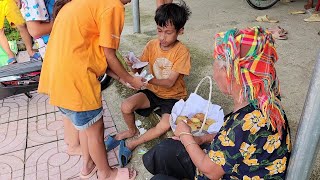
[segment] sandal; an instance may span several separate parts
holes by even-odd
[[[11,58],[10,57],[7,61],[8,65],[17,63],[17,61],[15,57]]]
[[[30,60],[33,61],[42,61],[42,58],[39,52],[35,52],[33,56],[30,56]]]
[[[294,15],[299,14],[304,14],[307,12],[304,10],[300,10],[296,11],[292,11],[288,14]]]
[[[320,22],[320,15],[318,14],[313,14],[308,18],[304,19],[305,22]]]
[[[117,174],[115,180],[134,180],[136,178],[137,172],[134,170],[133,169],[133,173],[132,177],[130,177],[130,173],[128,168],[116,168],[118,169]]]
[[[273,20],[269,19],[268,15],[263,15],[265,16],[258,16],[256,19],[256,21],[261,22],[265,22],[276,23],[280,22],[277,20]]]
[[[132,155],[132,151],[125,146],[125,141],[123,140],[121,140],[120,145],[119,154],[118,158],[120,162],[120,167],[124,167],[128,164],[130,160]]]
[[[120,145],[120,141],[122,140],[118,140],[114,139],[115,135],[113,136],[108,135],[107,138],[106,142],[105,140],[104,143],[107,150],[107,152],[108,152],[113,149]]]
[[[277,27],[267,28],[268,32],[269,30],[273,35],[273,33],[278,32],[281,34],[288,34],[288,31],[283,28],[279,26],[275,26]]]
[[[90,179],[88,178],[92,177],[98,170],[96,165],[91,171],[89,174],[85,175],[82,174],[82,172],[80,172],[79,177],[82,179]]]
[[[279,32],[274,32],[276,33],[272,33],[272,37],[279,40],[287,40],[288,39],[287,35]]]

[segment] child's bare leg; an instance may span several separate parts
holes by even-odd
[[[88,144],[88,138],[85,132],[86,131],[80,131],[79,134],[81,146],[82,156],[83,160],[83,164],[81,172],[84,176],[85,175],[89,174],[94,167],[95,167],[95,165],[89,153]]]
[[[149,141],[161,136],[161,135],[165,133],[170,129],[170,125],[169,121],[170,115],[168,114],[163,114],[159,123],[154,127],[150,129],[145,133],[141,136],[136,139],[126,142],[126,146],[131,150],[135,149],[138,145],[142,144]]]
[[[68,146],[67,153],[70,155],[81,155],[81,150],[79,138],[79,131],[76,129],[75,128],[70,120],[65,116],[63,116],[64,130],[64,137],[65,141]]]
[[[102,118],[88,128],[84,130],[86,134],[88,139],[87,144],[89,154],[97,168],[98,168],[98,175],[99,179],[104,179],[117,176],[116,175],[116,170],[111,168],[108,163],[107,158],[107,154],[105,149],[104,138],[104,129],[103,120]],[[85,173],[85,170],[90,172],[91,169],[83,169],[82,172]],[[84,150],[83,153],[87,153]],[[82,167],[85,168],[85,166]]]
[[[138,132],[138,130],[136,126],[135,125],[135,118],[134,111],[138,109],[144,109],[150,107],[150,103],[147,97],[144,93],[138,93],[128,98],[122,103],[121,108],[121,112],[122,110],[123,117],[128,127],[128,129],[129,130],[118,133],[115,137],[115,139],[120,140],[127,138],[129,138],[135,136]]]
[[[0,29],[0,44],[3,49],[7,54],[9,59],[12,58],[16,57],[15,56],[13,52],[11,50],[8,43],[8,40],[5,35],[4,30],[5,29]]]
[[[21,25],[17,25],[17,28],[20,34],[22,39],[26,46],[27,51],[29,55],[29,56],[33,56],[35,52],[32,48],[32,39],[30,34],[29,33],[25,24]]]

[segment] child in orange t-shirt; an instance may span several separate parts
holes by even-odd
[[[131,155],[131,151],[141,144],[156,138],[160,136],[170,129],[169,119],[173,106],[178,100],[186,98],[187,92],[184,77],[185,75],[189,75],[191,66],[189,49],[176,38],[183,33],[185,24],[191,13],[185,3],[183,1],[182,4],[176,4],[172,3],[163,5],[158,8],[156,12],[155,19],[157,26],[157,30],[158,38],[150,41],[146,46],[140,59],[145,62],[149,62],[150,67],[150,71],[155,77],[148,82],[147,89],[138,91],[138,93],[124,100],[121,106],[123,117],[129,129],[126,131],[118,133],[115,137],[109,136],[106,142],[107,149],[109,150],[120,144],[119,156],[120,164],[121,166],[125,166],[128,162]],[[124,139],[132,137],[138,133],[138,129],[135,125],[135,119],[134,112],[144,116],[150,115],[155,108],[160,107],[161,120],[157,125],[138,138],[131,141],[124,142]]]
[[[136,172],[127,168],[111,168],[108,163],[104,142],[104,130],[102,100],[100,83],[97,78],[105,73],[108,67],[107,73],[117,79],[122,79],[138,89],[142,87],[143,83],[141,78],[134,78],[125,70],[117,58],[115,53],[119,46],[120,38],[124,23],[124,5],[131,0],[97,0],[93,3],[87,0],[58,0],[55,5],[54,14],[54,22],[44,58],[38,91],[49,95],[51,104],[58,107],[61,112],[68,118],[79,132],[83,163],[82,169],[80,173],[80,178],[87,179],[94,175],[97,170],[99,179],[135,179]]]

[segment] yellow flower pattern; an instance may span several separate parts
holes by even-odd
[[[281,144],[280,137],[278,133],[274,134],[276,135],[269,135],[267,139],[267,141],[263,147],[263,149],[267,151],[267,152],[271,154],[273,151],[279,148]]]
[[[249,166],[254,166],[259,165],[258,160],[256,159],[244,159],[243,162]]]
[[[225,146],[231,146],[231,147],[235,146],[234,142],[228,137],[229,132],[228,130],[228,134],[226,131],[222,131],[218,138],[221,142],[222,145]]]
[[[258,177],[260,176],[255,176],[251,178],[245,175],[243,178],[243,180],[263,180],[263,178]]]
[[[292,147],[291,142],[290,135],[288,132],[286,139],[286,141],[288,152],[291,152]]]
[[[286,168],[286,163],[287,159],[285,156],[284,158],[275,160],[272,164],[272,165],[266,167],[267,170],[269,170],[269,174],[272,175],[279,174],[277,173],[282,173],[284,172]]]
[[[221,165],[225,165],[226,162],[223,152],[219,151],[211,151],[213,150],[209,151],[209,158],[215,163]]]
[[[234,179],[251,180],[276,179],[285,179],[285,174],[287,166],[287,162],[290,156],[290,152],[292,148],[287,119],[285,119],[286,123],[281,138],[277,130],[273,131],[267,124],[270,123],[255,106],[249,105],[233,113],[227,115],[225,122],[213,140],[207,152],[211,161],[221,166],[226,173],[220,179]],[[197,172],[198,180],[203,180],[204,174]]]
[[[238,168],[240,164],[235,164],[232,169],[232,172],[236,172],[237,173],[238,172]]]
[[[266,118],[264,118],[262,114],[259,110],[258,110],[253,111],[253,112],[246,115],[245,116],[243,119],[245,122],[242,127],[243,131],[251,130],[250,131],[251,134],[255,134],[259,131],[261,127],[265,127],[266,125]]]
[[[243,142],[240,147],[240,151],[242,155],[244,158],[245,159],[250,159],[250,158],[252,155],[256,150],[255,145],[250,145],[244,142]]]

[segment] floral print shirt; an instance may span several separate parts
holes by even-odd
[[[269,126],[266,119],[262,114],[260,110],[255,108],[253,105],[249,105],[233,113],[226,116],[224,124],[211,144],[208,155],[213,162],[222,166],[226,174],[221,179],[261,180],[259,179],[285,179],[286,169],[289,161],[291,148],[291,143],[287,119],[285,116],[286,124],[286,128],[282,132],[282,139],[277,131],[273,131],[271,125]],[[195,179],[208,179],[200,173],[198,171]]]

